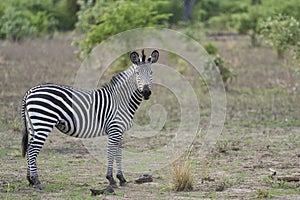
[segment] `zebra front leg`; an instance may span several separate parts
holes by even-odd
[[[117,186],[116,182],[113,177],[113,165],[117,150],[118,145],[113,142],[111,142],[111,138],[109,137],[107,152],[108,165],[106,177],[108,179],[110,187],[117,188]]]
[[[121,139],[118,145],[118,147],[116,157],[117,173],[117,178],[118,178],[120,182],[120,186],[122,186],[126,185],[127,182],[123,175],[122,170],[122,139]]]

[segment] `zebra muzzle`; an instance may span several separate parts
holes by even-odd
[[[146,85],[143,87],[142,94],[145,100],[148,100],[151,94],[151,91],[148,85]]]

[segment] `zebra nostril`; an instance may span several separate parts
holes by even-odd
[[[151,95],[151,90],[150,90],[148,85],[145,85],[143,89],[142,94],[143,95],[145,100],[148,100],[150,95]]]
[[[146,96],[150,96],[151,95],[151,91],[149,90],[143,90],[143,95]]]

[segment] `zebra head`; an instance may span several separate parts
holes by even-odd
[[[151,55],[147,60],[144,51],[143,49],[142,52],[141,58],[138,53],[134,51],[130,55],[130,59],[133,64],[134,71],[138,88],[138,89],[142,94],[145,100],[148,100],[151,94],[152,76],[152,72],[151,65],[152,63],[156,63],[159,57],[159,52],[155,49],[151,54]]]

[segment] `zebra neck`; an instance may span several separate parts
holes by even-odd
[[[126,81],[125,81],[117,88],[116,88],[118,96],[119,94],[120,96],[120,100],[121,98],[123,103],[127,103],[128,106],[130,106],[133,101],[136,106],[140,105],[140,104],[142,100],[142,94],[139,90],[137,85],[136,78],[134,73],[131,74],[131,75],[127,77]]]
[[[132,67],[130,67],[130,68],[118,74],[111,79],[110,83],[105,86],[110,92],[112,94],[113,98],[118,99],[118,103],[120,103],[120,106],[124,108],[129,109],[135,112],[142,100],[142,93],[139,91],[134,71]]]

